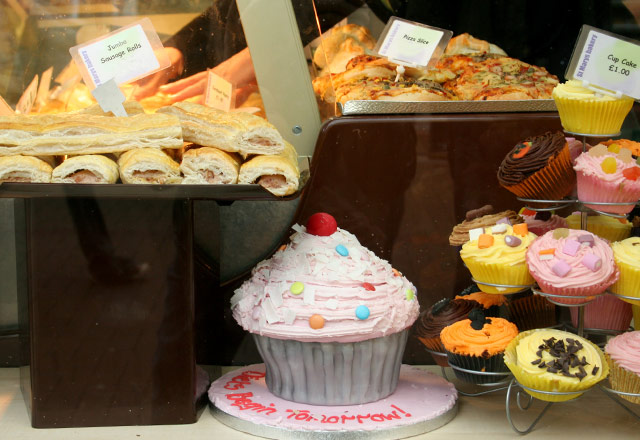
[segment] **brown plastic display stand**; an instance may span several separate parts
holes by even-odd
[[[18,264],[19,314],[22,350],[21,387],[30,412],[32,425],[36,428],[194,423],[206,402],[206,384],[199,383],[196,367],[196,321],[197,290],[211,296],[218,283],[219,267],[208,267],[203,275],[194,255],[193,232],[193,200],[205,199],[224,204],[239,200],[281,200],[257,185],[122,185],[10,184],[0,184],[0,197],[16,199],[17,255],[25,255],[24,264]],[[206,308],[209,330],[222,334],[224,304]],[[208,220],[213,241],[219,228],[219,219],[214,215]]]

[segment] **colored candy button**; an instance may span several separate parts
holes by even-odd
[[[313,314],[309,319],[309,324],[312,329],[320,329],[324,327],[325,320],[322,316],[318,314]]]
[[[370,315],[370,311],[368,307],[364,305],[361,305],[356,308],[355,313],[356,317],[361,320],[363,320],[367,319]]]
[[[414,292],[410,289],[407,289],[406,292],[406,299],[409,301],[413,300],[415,296]]]
[[[329,236],[336,232],[337,228],[337,223],[334,217],[329,214],[320,212],[312,215],[308,220],[306,226],[307,233],[318,236]]]
[[[304,289],[304,284],[301,282],[294,282],[290,287],[290,292],[295,295],[298,295],[302,293]]]
[[[365,282],[361,284],[363,285],[362,286],[365,290],[370,291],[374,291],[376,290],[374,286],[371,283]]]
[[[348,256],[349,254],[349,253],[346,247],[340,244],[341,245],[337,245],[335,249],[338,254],[342,256]]]

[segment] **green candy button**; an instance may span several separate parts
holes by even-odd
[[[291,285],[290,290],[290,292],[295,295],[298,295],[302,293],[304,289],[304,284],[301,282],[295,282]]]
[[[407,289],[406,292],[406,300],[410,301],[414,299],[415,296],[413,291],[411,289]]]

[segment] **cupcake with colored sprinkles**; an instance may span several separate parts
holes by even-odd
[[[580,396],[582,392],[590,388],[607,376],[609,369],[602,352],[595,344],[574,334],[554,329],[536,329],[521,333],[509,343],[504,355],[504,361],[519,383],[533,390],[543,391],[542,393],[525,389],[526,392],[541,400],[555,402],[570,400]],[[557,392],[569,394],[548,394],[543,392]]]
[[[360,244],[355,236],[337,227],[335,219],[328,214],[318,213],[310,217],[306,226],[294,225],[290,243],[254,268],[251,277],[235,293],[231,300],[232,315],[241,326],[252,334],[266,366],[266,385],[273,394],[287,400],[316,405],[351,405],[375,401],[390,395],[396,388],[403,353],[409,330],[419,314],[416,288],[387,262],[381,259]]]
[[[512,339],[517,336],[518,332],[516,325],[502,318],[486,318],[481,310],[475,309],[469,314],[469,318],[455,323],[444,328],[441,333],[441,339],[448,356],[449,364],[467,370],[496,373],[508,371],[503,360],[504,350]],[[504,379],[504,376],[484,375],[464,372],[454,368],[455,376],[467,382],[478,384],[494,383]]]

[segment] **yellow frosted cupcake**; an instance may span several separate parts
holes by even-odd
[[[537,236],[529,231],[525,222],[513,226],[503,223],[485,229],[470,231],[472,239],[463,245],[459,254],[473,277],[478,282],[478,286],[483,292],[500,294],[513,293],[523,289],[519,287],[495,287],[483,283],[520,286],[527,286],[533,284],[533,279],[529,273],[525,259],[526,250]]]
[[[557,402],[574,399],[603,379],[607,377],[609,369],[603,353],[595,344],[571,333],[553,329],[536,329],[523,332],[510,342],[505,351],[504,358],[505,363],[520,384],[530,389],[549,392],[568,393],[571,394],[548,394],[525,390],[532,396],[544,401]]]
[[[552,92],[561,120],[562,125],[568,132],[590,134],[609,134],[618,133],[625,118],[631,109],[634,101],[633,99],[625,97],[619,99],[606,95],[597,93],[582,86],[581,81],[570,80],[565,83],[557,85]]]
[[[630,300],[625,300],[636,306],[640,306],[640,237],[631,237],[612,244],[614,259],[620,271],[620,277],[618,281],[609,288],[611,292],[626,296],[639,297],[638,301]]]
[[[619,241],[629,237],[632,227],[632,223],[625,219],[620,219],[604,215],[589,215],[587,222],[587,231],[591,232],[596,235],[611,242]],[[570,229],[581,229],[581,214],[578,211],[565,218]]]

